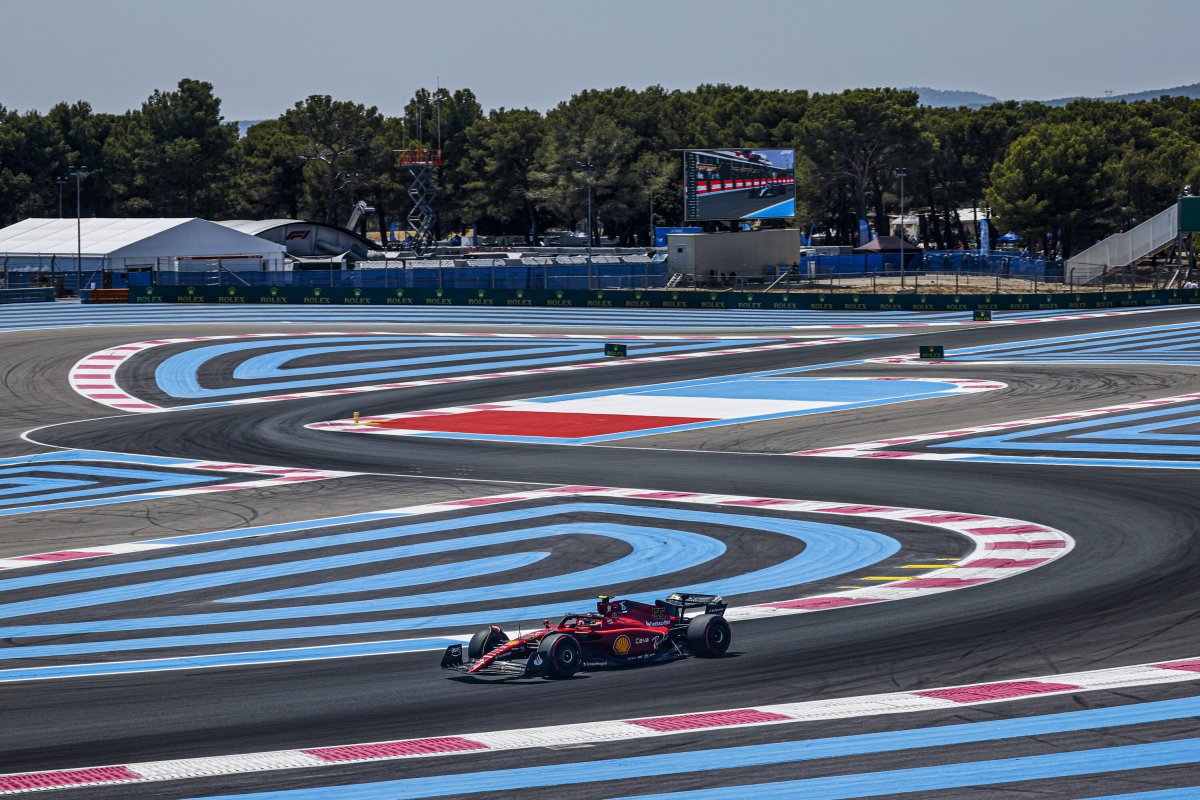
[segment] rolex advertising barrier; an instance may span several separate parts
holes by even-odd
[[[288,287],[147,286],[129,290],[129,303],[326,305],[403,306],[552,307],[632,309],[710,309],[872,311],[1022,311],[1130,307],[1200,303],[1200,290],[1133,290],[1099,293],[991,294],[920,294],[778,293],[719,291],[621,290],[532,290]]]

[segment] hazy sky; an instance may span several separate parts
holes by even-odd
[[[58,101],[88,100],[96,111],[121,112],[138,106],[154,89],[172,90],[183,76],[212,82],[227,120],[272,118],[312,93],[361,102],[394,116],[420,86],[473,89],[484,108],[527,107],[545,110],[583,89],[619,86],[688,89],[705,82],[828,92],[863,86],[921,86],[978,91],[1005,99],[1040,99],[1164,88],[1200,81],[1199,0],[809,0],[635,0],[511,0],[500,2],[351,0],[0,0],[0,105],[20,111],[46,110]]]

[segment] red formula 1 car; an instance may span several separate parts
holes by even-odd
[[[727,606],[720,596],[675,593],[653,605],[601,596],[595,612],[567,615],[554,626],[546,619],[543,629],[511,640],[497,625],[479,630],[469,642],[464,659],[463,644],[453,644],[446,649],[440,666],[468,674],[474,674],[568,678],[581,670],[660,662],[692,656],[716,657],[725,653],[731,641],[731,629],[722,615]],[[688,612],[703,612],[689,617]]]

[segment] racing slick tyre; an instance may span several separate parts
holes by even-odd
[[[478,631],[473,635],[468,645],[467,653],[469,660],[475,660],[501,644],[508,641],[508,637],[500,628],[493,626]]]
[[[717,657],[723,655],[728,648],[731,641],[731,628],[722,616],[711,614],[705,614],[692,619],[688,624],[686,632],[686,642],[689,649],[694,655],[701,657]]]
[[[582,660],[582,651],[575,637],[568,634],[551,634],[540,641],[538,653],[546,664],[546,675],[550,678],[559,679],[572,677],[580,668]]]

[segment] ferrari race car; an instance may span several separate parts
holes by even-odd
[[[593,669],[669,661],[690,656],[716,657],[725,653],[731,641],[731,629],[722,615],[727,606],[720,596],[676,593],[652,605],[600,596],[596,612],[566,615],[555,625],[544,619],[542,629],[511,640],[497,625],[477,631],[466,646],[465,659],[462,644],[449,645],[443,656],[440,667],[468,674],[569,678],[581,669]]]

